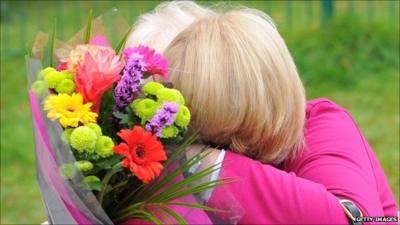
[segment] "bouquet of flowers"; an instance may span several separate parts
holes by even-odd
[[[55,40],[55,30],[49,39],[42,34],[37,37],[33,52],[27,58],[27,66],[30,83],[29,89],[35,137],[38,179],[43,198],[48,214],[50,223],[77,224],[106,224],[121,223],[131,220],[149,221],[156,224],[175,223],[197,223],[206,224],[211,222],[205,211],[216,211],[198,202],[196,195],[230,181],[228,180],[215,180],[200,182],[219,168],[217,164],[193,173],[187,173],[207,155],[207,150],[185,160],[185,149],[198,138],[195,132],[188,134],[190,123],[190,112],[181,93],[166,82],[154,82],[157,75],[167,82],[168,76],[168,62],[164,57],[147,46],[140,46],[122,49],[130,29],[114,49],[98,27],[105,26],[105,16],[93,20],[90,12],[88,26],[75,37],[72,46]],[[41,59],[47,52],[48,66],[44,68]],[[48,51],[44,51],[43,39],[50,40]],[[57,65],[53,65],[53,58],[57,59]]]

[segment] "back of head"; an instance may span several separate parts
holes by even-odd
[[[195,21],[214,12],[191,1],[172,1],[170,2],[164,2],[158,5],[152,12],[141,15],[133,26],[133,30],[127,39],[126,46],[131,47],[137,46],[141,44],[149,46],[159,52],[163,52],[165,49],[176,36],[179,33]]]
[[[191,25],[177,36],[165,51],[165,56],[170,60],[170,75],[173,86],[181,90],[187,101],[193,116],[192,122],[195,129],[199,130],[201,136],[204,140],[221,145],[228,145],[232,150],[243,153],[264,162],[277,164],[293,154],[301,144],[303,139],[303,128],[305,113],[305,96],[303,87],[292,58],[283,40],[271,20],[265,13],[252,9],[244,8],[204,17]]]

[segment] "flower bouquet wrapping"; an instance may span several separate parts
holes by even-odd
[[[160,54],[145,45],[124,49],[124,44],[130,29],[118,14],[117,10],[113,10],[93,20],[90,12],[87,26],[68,42],[62,42],[55,39],[55,28],[50,36],[39,32],[31,53],[26,57],[29,82],[29,92],[35,137],[37,177],[49,222],[56,224],[142,224],[146,222],[158,224],[213,224],[210,213],[219,210],[205,206],[199,197],[203,193],[231,181],[230,179],[206,179],[214,172],[218,170],[219,164],[192,171],[209,154],[206,150],[187,158],[184,150],[197,139],[196,133],[190,131],[190,112],[181,93],[168,84],[168,61]],[[164,82],[155,82],[154,76],[160,76]]]

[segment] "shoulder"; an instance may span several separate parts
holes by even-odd
[[[366,155],[366,151],[367,144],[357,125],[349,113],[339,105],[328,99],[323,98],[308,101],[306,109],[306,118],[304,130],[305,147],[293,160],[290,164],[292,164],[291,169],[302,167],[306,162],[316,160],[314,159],[330,161],[328,163],[333,159],[338,160],[351,160],[358,157],[364,159]]]
[[[353,140],[353,141],[358,140],[362,137],[361,133],[356,122],[348,111],[336,103],[328,99],[324,98],[319,98],[307,102],[306,111],[305,131],[306,137],[313,139],[314,138],[319,138],[326,135],[332,135],[336,137],[340,137],[339,140],[343,140],[343,134],[345,134]]]
[[[293,160],[287,168],[291,170],[298,170],[308,162],[317,160],[326,164],[334,162],[346,163],[351,162],[360,167],[366,167],[363,163],[367,165],[369,161],[368,152],[370,148],[357,125],[349,113],[339,105],[328,99],[320,98],[308,102],[306,109],[306,119],[304,131],[305,147]]]
[[[336,103],[329,99],[325,98],[319,98],[308,101],[306,107],[306,119],[310,119],[309,118],[325,112],[330,112],[343,113],[348,115],[349,116],[347,111],[342,107]]]
[[[336,148],[342,147],[347,149],[350,147],[354,148],[355,147],[360,148],[363,144],[363,137],[356,123],[350,114],[344,108],[330,100],[325,98],[318,99],[312,100],[307,103],[306,112],[305,134],[306,142],[308,142],[309,147],[316,147],[312,144],[318,144],[318,146],[322,148],[321,141],[323,141],[325,149],[329,146],[336,146]],[[318,147],[313,150],[319,149]]]

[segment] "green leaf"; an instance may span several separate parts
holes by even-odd
[[[127,114],[117,111],[113,112],[113,114],[116,118],[120,119],[120,123],[125,123],[129,122],[129,118],[131,117]]]
[[[108,169],[112,168],[112,166],[119,162],[123,157],[119,155],[112,155],[111,157],[100,160],[95,163],[96,167],[100,167],[103,168]]]
[[[135,197],[135,195],[138,191],[142,190],[145,185],[146,184],[141,184],[134,190],[129,193],[117,206],[112,209],[111,214],[115,214],[113,213],[118,212],[119,209],[123,208],[127,208],[126,206],[129,202],[134,195]],[[130,206],[128,207],[132,208],[131,207],[136,205],[139,203],[137,203]]]
[[[117,163],[119,164],[115,164],[110,171],[107,172],[102,181],[102,184],[101,189],[98,194],[97,196],[98,200],[100,203],[101,204],[103,203],[103,199],[109,185],[108,184],[108,183],[113,175],[117,173],[122,167],[122,163]]]
[[[225,179],[221,179],[204,183],[203,183],[200,185],[177,191],[169,196],[165,196],[164,198],[158,200],[158,201],[167,202],[184,196],[189,195],[200,193],[209,189],[212,189],[226,184],[231,182],[233,181],[229,178],[223,178]]]
[[[101,181],[93,181],[95,182],[91,182],[87,183],[90,189],[93,190],[100,191],[102,186],[102,185]]]
[[[121,187],[125,186],[128,182],[126,179],[125,181],[123,181],[117,184],[112,187],[110,185],[110,188],[105,191],[105,195],[112,191]]]
[[[133,200],[133,202],[144,201],[148,204],[161,203],[167,202],[168,201],[163,199],[171,200],[170,196],[173,196],[174,198],[183,197],[181,188],[186,186],[185,185],[200,179],[205,176],[211,174],[219,165],[214,165],[179,182],[170,186],[171,187],[166,187],[171,181],[188,169],[211,153],[211,151],[206,151],[204,152],[200,152],[193,157],[178,168],[173,171],[157,182],[155,186],[146,189],[146,188],[139,192]],[[205,190],[221,185],[217,182],[221,182],[223,180],[217,180],[206,183],[199,187],[199,186],[188,188],[185,193],[192,194],[199,193]],[[123,209],[120,213],[125,213],[133,209],[132,205]],[[174,191],[179,189],[176,194]],[[164,187],[163,191],[159,190]]]
[[[188,185],[200,180],[205,177],[211,174],[215,171],[219,169],[220,165],[221,164],[217,164],[207,168],[192,175],[187,177],[180,181],[173,184],[161,192],[159,192],[157,197],[153,196],[149,201],[159,202],[163,202],[164,201],[159,199],[164,199],[165,197],[169,198],[171,195],[184,188]],[[165,196],[164,198],[162,197]]]
[[[87,24],[84,38],[85,44],[88,44],[90,40],[91,34],[92,19],[93,15],[93,11],[91,8],[88,15],[88,20]]]
[[[55,17],[54,20],[53,29],[51,34],[49,46],[48,59],[49,64],[48,64],[51,68],[53,65],[53,61],[54,45],[56,32],[56,28],[57,24],[56,23],[57,21]]]
[[[25,57],[32,58],[33,54],[32,51],[29,46],[26,46],[25,52],[26,51]]]
[[[164,204],[167,205],[172,205],[183,206],[191,208],[195,208],[202,209],[206,211],[226,211],[224,210],[219,210],[214,208],[208,207],[204,205],[200,204],[187,203],[183,202],[168,202]]]
[[[203,150],[201,150],[200,153],[196,154],[195,156],[188,160],[173,171],[161,179],[155,181],[156,183],[155,185],[145,190],[147,192],[143,194],[140,199],[143,200],[143,199],[147,199],[164,187],[174,179],[180,175],[184,172],[188,170],[194,165],[199,162],[208,155],[212,151],[209,151],[202,153]],[[185,150],[186,148],[187,147],[182,148]],[[168,162],[165,163],[168,165]],[[206,149],[207,147],[203,148]]]
[[[167,161],[165,161],[163,165],[165,169],[167,167],[181,155],[185,152],[186,148],[196,141],[199,137],[198,133],[196,132],[190,136],[178,147],[177,147],[169,157]]]
[[[152,212],[146,208],[145,207],[143,211],[142,212],[142,213],[145,217],[148,220],[152,222],[153,222],[158,225],[162,225],[163,223],[155,216],[154,216]]]
[[[126,43],[128,37],[132,28],[131,26],[126,33],[123,38],[119,43],[115,49],[116,54],[118,55],[120,52],[124,47]]]
[[[104,135],[110,136],[113,140],[117,140],[118,139],[116,134],[119,130],[118,131],[116,127],[114,127],[114,123],[111,121],[110,116],[111,115],[113,111],[113,107],[115,104],[115,100],[113,94],[113,87],[110,87],[110,89],[104,93],[104,94],[101,98],[101,108],[99,113],[98,122],[99,125],[102,129]]]
[[[117,111],[115,111],[114,113],[113,111],[113,116],[114,116],[119,119],[122,119],[126,117],[127,115],[121,112]]]
[[[187,223],[184,218],[179,215],[174,211],[170,209],[167,207],[161,207],[161,209],[170,215],[175,219],[178,224],[183,225],[187,225]]]
[[[178,176],[182,174],[184,171],[189,169],[197,161],[189,160],[186,163],[173,171],[162,179],[158,181],[156,181],[155,186],[147,188],[143,188],[143,189],[139,191],[131,201],[133,202],[144,201],[150,200],[150,196],[154,198],[159,197],[160,194],[164,192],[164,190],[157,195],[153,196],[152,195],[158,192],[159,192],[160,189],[164,187],[170,182]],[[134,209],[134,204],[133,206],[129,206],[124,208],[119,214],[124,213]]]
[[[170,218],[170,216],[169,218],[166,212],[165,214],[165,212],[160,209],[162,208],[155,206],[157,207],[153,207],[152,210],[157,213],[160,217],[162,217],[164,224],[173,224],[173,223]]]
[[[137,210],[131,211],[123,216],[113,219],[114,224],[120,224],[128,219],[134,218],[137,219],[146,219],[142,212],[144,210],[138,209]]]
[[[172,202],[172,200],[185,196],[199,193],[228,183],[234,180],[230,178],[225,178],[207,182],[199,183],[203,178],[212,174],[215,170],[219,169],[220,164],[213,165],[181,180],[175,183],[170,183],[176,178],[209,155],[213,151],[209,150],[205,150],[209,147],[206,147],[193,157],[180,165],[172,171],[168,171],[168,174],[161,175],[159,179],[147,185],[138,192],[126,199],[123,204],[117,206],[117,209],[111,214],[113,218],[117,218],[117,221],[132,217],[132,216],[137,210],[152,206],[157,209],[160,208],[171,216],[180,224],[186,224],[185,220],[180,215],[164,206],[173,205],[179,205],[187,207],[197,208],[209,211],[218,211],[218,209],[214,209],[200,204],[194,204],[182,202]],[[198,136],[193,134],[191,137],[186,139],[184,143],[177,147],[170,156],[164,165],[168,165],[185,153],[186,148],[196,140]],[[125,205],[130,203],[132,205]]]

